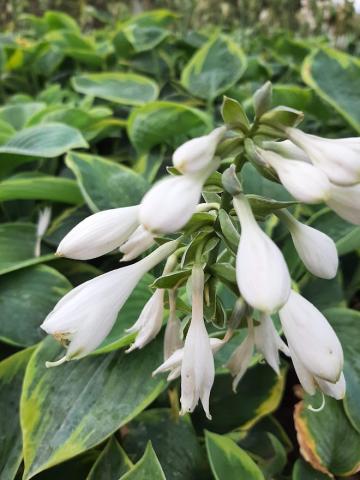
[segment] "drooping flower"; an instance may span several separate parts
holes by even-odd
[[[44,209],[40,211],[36,228],[36,239],[34,251],[34,256],[38,258],[41,254],[41,242],[44,235],[50,223],[51,217],[51,207],[45,207]]]
[[[279,312],[280,319],[283,329],[296,370],[304,370],[314,378],[326,381],[334,384],[339,380],[343,366],[343,353],[341,345],[333,329],[324,316],[317,308],[299,294],[292,290],[288,301],[285,305]],[[310,394],[312,390],[309,379],[305,379],[303,386]],[[302,372],[299,377],[303,376],[305,378],[305,374]]]
[[[129,333],[138,332],[134,342],[126,351],[127,354],[136,349],[141,349],[153,339],[159,332],[162,326],[164,311],[164,289],[157,289],[145,305],[142,310],[137,321],[134,324],[134,325],[126,330]]]
[[[137,228],[128,239],[127,241],[120,246],[119,250],[123,255],[121,262],[127,262],[133,260],[149,248],[154,244],[154,238],[141,224]]]
[[[96,258],[109,252],[120,246],[135,230],[139,224],[138,219],[139,206],[126,207],[106,210],[93,214],[86,218],[73,228],[61,241],[57,250],[57,255],[79,260],[84,260]]]
[[[48,366],[57,365],[66,361],[83,357],[97,348],[109,333],[116,320],[119,311],[125,303],[134,288],[144,274],[172,253],[178,245],[178,241],[172,241],[163,245],[142,260],[129,266],[111,271],[86,282],[72,290],[59,301],[53,310],[47,317],[41,326],[47,333],[51,334],[68,348],[66,354],[61,360],[55,362],[48,362]]]
[[[161,180],[154,185],[147,193],[144,197],[140,206],[139,219],[144,228],[153,234],[161,234],[172,233],[180,230],[188,222],[195,211],[200,199],[203,183],[212,171],[218,166],[218,162],[213,162],[206,170],[197,174],[189,175],[172,176]]]
[[[288,228],[292,238],[295,247],[299,256],[308,270],[313,274],[321,278],[328,279],[335,277],[338,266],[338,258],[336,246],[334,242],[330,237],[316,229],[302,223],[297,220],[286,210],[278,211],[278,216],[284,221]]]
[[[296,160],[308,163],[311,163],[311,161],[307,154],[299,147],[289,140],[282,141],[266,141],[261,144],[264,149],[273,151],[277,153],[281,156],[289,159]]]
[[[331,185],[327,175],[319,168],[303,161],[291,159],[286,159],[272,151],[259,149],[257,151],[265,163],[273,168],[276,172],[280,180],[283,185],[295,199],[305,203],[317,203],[325,201],[329,197]]]
[[[236,273],[238,286],[241,294],[249,305],[261,311],[270,313],[279,309],[287,301],[290,291],[291,279],[285,261],[281,252],[274,242],[261,230],[254,217],[249,204],[245,196],[243,194],[234,197],[233,201],[236,212],[241,224],[241,234],[236,261]]]
[[[173,163],[177,170],[184,174],[191,174],[196,173],[206,168],[213,160],[218,143],[221,141],[226,131],[226,127],[225,126],[214,129],[210,134],[195,138],[192,139],[186,142],[176,149],[172,157]]]
[[[332,185],[329,198],[326,203],[333,210],[342,218],[351,223],[356,225],[360,225],[360,184],[348,187],[343,187]]]
[[[279,350],[289,356],[289,351],[287,346],[283,341],[274,326],[270,316],[264,313],[260,317],[258,326],[254,327],[252,319],[248,319],[248,329],[247,334],[244,340],[235,350],[226,365],[230,372],[234,376],[233,385],[233,389],[236,393],[237,386],[249,367],[255,349],[261,353],[266,361],[277,374],[280,374],[279,364],[280,366]]]
[[[360,138],[330,139],[326,139],[318,136],[307,134],[298,129],[288,127],[286,132],[290,140],[304,150],[311,160],[314,165],[323,170],[331,181],[336,184],[344,186],[349,186],[360,182]]]
[[[203,304],[204,274],[201,266],[195,265],[192,272],[192,317],[185,341],[183,358],[181,368],[181,414],[193,411],[200,399],[207,417],[211,419],[209,408],[209,398],[215,375],[214,360],[207,331],[205,325],[203,315]]]

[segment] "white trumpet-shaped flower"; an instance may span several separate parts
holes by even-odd
[[[155,243],[154,238],[141,224],[137,228],[128,239],[127,241],[120,246],[119,251],[123,253],[122,262],[127,262],[133,260],[149,248]]]
[[[200,266],[194,265],[192,275],[192,319],[186,337],[183,357],[181,369],[181,410],[182,414],[193,411],[200,399],[207,417],[211,419],[209,408],[209,398],[215,375],[214,360],[207,331],[205,325],[203,315],[203,305],[204,273]]]
[[[218,127],[209,134],[189,140],[176,149],[172,158],[173,164],[182,174],[195,173],[200,171],[207,167],[214,157],[217,146],[222,139],[226,131],[226,127]]]
[[[339,380],[343,366],[343,353],[341,345],[333,329],[324,316],[317,308],[299,294],[292,290],[288,301],[285,305],[279,312],[281,322],[285,336],[288,342],[290,353],[293,359],[295,368],[297,364],[302,365],[313,377],[333,383],[335,383]],[[309,387],[304,388],[310,391]]]
[[[195,211],[200,199],[203,184],[206,179],[218,165],[218,162],[212,162],[205,171],[192,175],[184,175],[168,177],[159,181],[148,191],[141,202],[139,216],[140,222],[144,228],[153,234],[161,234],[172,233],[180,230],[188,222]]]
[[[279,218],[283,220],[287,226],[291,235],[294,245],[299,256],[307,269],[313,274],[321,278],[330,279],[336,276],[338,265],[338,256],[336,246],[334,242],[330,237],[316,229],[302,223],[297,220],[288,212],[284,210],[278,212]]]
[[[280,180],[283,185],[295,199],[305,203],[317,203],[325,201],[329,197],[331,184],[326,174],[319,168],[303,161],[284,158],[274,152],[267,150],[258,149],[258,152],[265,163],[273,168],[276,172]]]
[[[239,195],[233,198],[233,201],[236,212],[241,224],[241,234],[236,261],[236,274],[238,286],[241,294],[248,304],[261,311],[270,313],[279,309],[287,301],[290,291],[291,282],[289,272],[282,253],[273,241],[261,230],[254,217],[247,199],[244,195]]]
[[[255,349],[261,353],[266,361],[278,375],[280,372],[279,364],[280,366],[279,350],[288,356],[290,355],[288,347],[283,341],[274,326],[270,316],[266,314],[262,314],[260,318],[260,324],[254,328],[252,319],[248,319],[248,331],[246,336],[242,343],[236,348],[226,365],[230,372],[234,376],[233,385],[233,389],[236,393],[237,386],[249,367]]]
[[[120,246],[132,234],[139,224],[138,219],[139,206],[126,207],[106,210],[93,214],[86,218],[73,228],[61,241],[57,250],[57,255],[79,260],[83,260],[96,258],[109,252]]]
[[[326,139],[318,136],[307,134],[298,129],[289,127],[286,130],[289,139],[305,151],[314,165],[323,170],[331,181],[336,184],[344,186],[349,186],[360,182],[360,138],[330,139]]]
[[[168,381],[173,380],[179,377],[181,373],[181,369],[182,363],[184,356],[184,349],[183,347],[176,350],[153,372],[153,376],[157,375],[157,374],[166,372],[170,372],[167,378]],[[217,353],[225,344],[227,340],[226,338],[222,339],[214,338],[210,338],[210,347],[213,354]]]
[[[330,193],[330,198],[326,201],[327,205],[333,210],[342,218],[351,223],[356,225],[360,225],[360,184],[348,187],[343,187],[332,185]]]
[[[175,290],[169,290],[169,316],[166,327],[165,331],[164,340],[164,360],[167,360],[176,350],[180,349],[183,345],[182,337],[181,324],[176,312],[176,294]]]
[[[134,324],[134,325],[126,330],[129,333],[137,332],[136,338],[133,344],[125,351],[128,353],[136,349],[141,349],[153,339],[159,332],[162,326],[164,311],[164,289],[157,289],[145,305],[142,310],[137,321]]]
[[[176,240],[165,244],[140,261],[132,265],[111,271],[84,283],[65,295],[58,303],[40,327],[61,342],[67,349],[66,355],[60,360],[56,362],[47,362],[48,366],[54,366],[71,359],[83,357],[97,348],[109,333],[116,320],[118,313],[136,285],[145,273],[171,254],[179,244]]]

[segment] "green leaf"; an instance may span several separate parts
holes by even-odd
[[[179,103],[160,101],[156,101],[135,109],[131,113],[128,120],[128,134],[132,143],[139,152],[146,152],[156,145],[164,143],[173,146],[177,146],[185,141],[190,137],[194,137],[206,133],[211,127],[211,122],[208,116],[199,110]]]
[[[264,217],[275,212],[280,209],[287,208],[299,203],[296,201],[278,201],[268,198],[263,197],[258,195],[247,195],[247,199],[249,200],[250,204],[255,216],[260,217]]]
[[[0,339],[5,342],[15,345],[22,346],[30,346],[40,341],[44,336],[44,332],[40,329],[40,325],[44,320],[47,315],[64,294],[71,289],[71,284],[57,271],[47,266],[39,265],[10,273],[2,277],[0,283]]]
[[[203,477],[204,463],[203,453],[189,416],[179,417],[177,413],[169,409],[161,408],[144,411],[127,425],[127,433],[123,440],[126,451],[131,452],[133,460],[138,460],[145,448],[148,441],[150,440],[162,467],[167,480],[197,480]]]
[[[143,456],[137,464],[129,472],[122,476],[120,480],[143,480],[147,479],[156,480],[166,480],[164,473],[157,457],[152,447],[151,442],[149,442],[146,448],[145,452]]]
[[[0,421],[1,425],[0,446],[0,480],[13,480],[21,463],[22,455],[22,440],[19,413],[19,404],[25,368],[34,349],[26,349],[15,354],[0,362]]]
[[[360,132],[360,99],[358,93],[358,86],[360,75],[360,59],[330,48],[323,47],[313,52],[305,59],[302,69],[302,76],[304,81],[315,90],[318,95],[327,102],[341,114],[357,132]]]
[[[67,178],[48,176],[36,176],[27,178],[15,177],[0,182],[0,201],[32,199],[39,200],[45,200],[70,204],[80,204],[83,200],[80,190],[75,180]]]
[[[246,68],[246,58],[243,52],[237,44],[228,37],[224,35],[216,34],[197,51],[182,71],[181,82],[193,95],[204,99],[208,99],[212,100],[232,86],[240,79]]]
[[[56,368],[46,369],[44,361],[54,359],[63,353],[63,349],[51,338],[47,338],[36,350],[29,364],[26,372],[21,400],[21,423],[23,432],[25,469],[24,480],[31,478],[39,472],[75,456],[95,446],[132,419],[157,397],[164,387],[164,381],[151,377],[151,373],[162,361],[161,337],[157,339],[141,351],[127,356],[123,351],[86,358],[68,363]]]
[[[242,449],[232,440],[230,438],[206,431],[205,434],[205,439],[207,451],[212,471],[216,480],[238,480],[239,478],[243,478],[247,480],[264,480],[264,477],[259,468],[247,453]]]
[[[252,194],[268,198],[278,201],[293,201],[293,199],[290,195],[284,188],[281,184],[271,181],[264,177],[259,174],[254,166],[250,163],[246,163],[243,168],[241,172],[242,179],[242,183],[244,190],[246,194]]]
[[[51,123],[40,125],[23,129],[10,138],[10,140],[0,147],[0,154],[13,154],[27,156],[51,158],[59,156],[75,148],[86,148],[89,146],[78,130],[61,123]]]
[[[149,186],[145,179],[128,168],[106,159],[99,156],[78,153],[72,152],[66,156],[66,164],[72,170],[76,177],[83,196],[89,207],[93,211],[97,211],[106,209],[130,206],[140,203],[141,199]]]
[[[0,119],[6,122],[12,126],[16,130],[21,130],[26,125],[28,121],[32,116],[45,108],[46,104],[42,102],[27,102],[27,103],[11,105],[7,105],[1,108],[0,109]]]
[[[0,275],[6,273],[34,264],[57,258],[52,255],[44,255],[40,257],[34,257],[34,253],[36,238],[36,229],[35,225],[28,223],[22,223],[6,223],[0,224]]]
[[[165,9],[160,9],[142,13],[133,17],[121,25],[114,38],[114,44],[118,54],[121,56],[133,49],[137,52],[144,52],[153,49],[167,37],[171,33],[167,29],[177,16],[172,12]]]
[[[236,253],[239,245],[240,237],[239,233],[235,227],[233,222],[230,216],[224,209],[219,209],[219,220],[222,234],[224,235],[225,240],[233,252]]]
[[[158,87],[155,82],[146,77],[131,73],[103,72],[95,74],[83,74],[72,78],[72,82],[74,89],[78,92],[107,100],[116,103],[128,105],[142,105],[147,102],[154,101],[158,95]]]
[[[307,282],[305,283],[305,278],[301,281],[306,284],[302,287],[302,294],[321,311],[328,308],[333,307],[343,306],[345,302],[341,276],[339,273],[334,278],[327,280],[315,277],[308,273],[306,278]]]
[[[86,479],[87,480],[119,480],[119,478],[131,469],[133,465],[126,453],[119,444],[114,436],[112,436],[104,449],[93,466]]]
[[[317,405],[321,403],[320,393],[315,396],[306,395],[304,401],[299,402],[295,408],[294,417],[298,440],[303,457],[317,470],[329,475],[344,476],[351,476],[360,470],[360,433],[353,428],[344,411],[342,402],[337,401],[330,397],[327,397],[325,406],[321,411],[313,412],[308,409],[308,405]]]
[[[182,283],[191,275],[191,269],[183,269],[185,270],[180,270],[169,274],[163,275],[155,280],[152,285],[152,287],[161,288],[173,288]]]
[[[318,471],[312,468],[310,464],[306,462],[302,459],[299,459],[295,462],[292,474],[292,480],[329,480],[329,476]]]
[[[360,226],[354,225],[339,217],[333,212],[327,208],[325,208],[313,215],[308,222],[312,227],[318,229],[330,236],[335,241],[339,256],[340,255],[344,255],[360,248]]]
[[[360,322],[360,312],[345,308],[331,308],[324,311],[324,314],[336,332],[341,342],[344,352],[345,363],[344,366],[344,373],[346,381],[346,395],[344,399],[344,407],[347,415],[354,428],[360,433],[360,406],[359,402],[360,394],[360,345],[358,333]]]

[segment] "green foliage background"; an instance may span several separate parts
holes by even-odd
[[[218,369],[211,402],[213,421],[209,423],[200,412],[178,418],[178,383],[167,386],[164,378],[150,377],[162,358],[162,336],[140,352],[125,356],[123,348],[134,339],[123,331],[133,323],[150,293],[149,286],[159,272],[154,271],[142,280],[127,303],[111,333],[95,355],[47,371],[44,360],[56,358],[61,349],[53,339],[45,337],[39,326],[48,312],[69,288],[119,265],[116,254],[89,263],[60,259],[53,255],[59,241],[79,221],[94,211],[136,204],[153,181],[165,173],[174,148],[188,138],[207,132],[222,119],[219,112],[223,94],[241,101],[248,113],[252,111],[251,94],[268,79],[274,83],[273,105],[283,104],[305,111],[305,130],[328,137],[355,136],[360,134],[360,63],[354,54],[358,49],[356,29],[351,30],[341,44],[342,51],[333,48],[340,38],[334,30],[315,29],[316,36],[295,35],[280,29],[245,28],[235,19],[227,21],[225,9],[219,22],[197,26],[210,18],[198,7],[197,16],[179,15],[179,10],[152,10],[130,17],[127,4],[110,5],[107,12],[83,6],[84,19],[49,10],[41,17],[30,14],[20,17],[24,10],[13,1],[13,10],[6,19],[9,29],[0,33],[0,198],[1,202],[0,223],[0,479],[150,479],[276,479],[311,480],[328,478],[325,473],[352,478],[360,467],[360,405],[359,268],[360,228],[346,223],[326,208],[303,206],[299,215],[335,239],[342,260],[339,275],[330,281],[316,279],[304,271],[285,232],[273,226],[273,236],[283,249],[292,275],[306,297],[325,313],[343,342],[348,390],[344,402],[327,401],[324,411],[315,414],[305,407],[321,400],[302,398],[293,372],[284,360],[280,378],[266,366],[256,362],[241,381],[236,395],[231,392],[231,380],[221,367],[235,345],[230,344],[215,357]],[[248,164],[244,169],[245,192],[291,201],[283,187],[256,176]],[[37,217],[41,208],[52,205],[52,222],[43,239],[40,258],[34,256]],[[224,316],[233,300],[229,292],[223,292]],[[229,3],[229,12],[241,5]]]

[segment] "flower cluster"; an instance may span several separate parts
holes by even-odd
[[[169,313],[164,336],[164,362],[154,371],[154,375],[168,371],[168,381],[181,376],[181,407],[183,413],[193,411],[199,400],[210,419],[209,398],[215,375],[214,354],[232,339],[236,340],[239,327],[247,326],[245,339],[234,349],[226,365],[233,376],[234,390],[252,361],[254,351],[260,353],[276,373],[280,374],[280,351],[291,359],[304,390],[312,395],[317,389],[339,400],[345,393],[342,347],[334,331],[322,313],[299,293],[292,281],[283,254],[260,223],[250,197],[244,193],[241,182],[241,167],[249,160],[262,172],[280,182],[296,201],[310,204],[323,202],[349,222],[360,225],[360,139],[328,140],[303,133],[293,125],[280,124],[277,110],[267,110],[260,105],[267,88],[255,95],[255,123],[242,123],[245,114],[241,112],[238,120],[223,114],[227,126],[217,128],[207,135],[189,140],[173,153],[173,174],[159,181],[147,192],[139,205],[98,212],[85,219],[69,232],[59,245],[57,254],[79,260],[96,258],[119,248],[123,261],[132,261],[156,244],[161,245],[136,262],[101,275],[75,288],[62,299],[44,321],[42,328],[64,344],[67,349],[65,356],[58,361],[48,362],[48,366],[83,357],[97,348],[109,333],[122,307],[142,276],[166,258],[162,279],[168,281],[159,284],[128,332],[134,333],[134,341],[127,352],[142,348],[161,331],[168,298]],[[272,211],[288,230],[298,255],[309,273],[329,280],[337,274],[338,258],[335,243],[327,235],[301,222],[289,210],[279,206]],[[210,319],[218,323],[216,285],[220,282],[229,285],[239,298],[231,312],[224,314],[224,326],[216,336],[208,335],[206,307],[213,312]],[[222,178],[221,195],[204,196],[206,203],[199,205],[204,184],[218,168],[217,178]],[[178,295],[184,300],[186,293],[190,293],[191,317],[180,318],[177,308]],[[231,248],[220,217],[221,211],[226,216],[232,237]],[[216,265],[220,261],[228,272],[235,271],[234,280],[230,274],[217,275]],[[276,312],[279,317],[286,344],[271,318]],[[163,235],[181,233],[175,240],[170,240]],[[257,199],[269,206],[269,199]],[[240,228],[240,237],[236,230],[237,224]],[[297,116],[288,108],[289,115]]]

